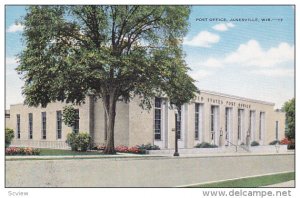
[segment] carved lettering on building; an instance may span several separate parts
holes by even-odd
[[[250,110],[251,106],[250,104],[242,103],[237,103],[233,101],[228,100],[224,100],[212,98],[206,98],[206,101],[209,103],[219,105],[223,105],[223,104],[227,106],[233,107],[244,108],[249,108]],[[204,102],[204,97],[197,96],[194,99],[195,101],[199,101]]]

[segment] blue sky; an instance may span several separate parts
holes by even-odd
[[[273,102],[279,109],[283,103],[294,96],[294,8],[291,6],[193,6],[189,21],[190,21],[190,27],[188,33],[184,39],[183,48],[186,54],[186,61],[191,69],[190,74],[196,81],[197,88]],[[23,27],[15,23],[26,13],[24,6],[6,6],[6,107],[7,109],[12,104],[24,102],[21,93],[21,88],[24,84],[15,71],[17,64],[16,56],[23,48],[21,35]],[[255,21],[229,21],[232,19],[258,19]],[[262,21],[262,19],[270,19],[270,21]]]

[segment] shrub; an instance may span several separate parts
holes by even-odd
[[[96,146],[92,149],[99,150],[104,150],[105,149],[105,145],[98,145]]]
[[[78,142],[78,147],[79,147],[81,151],[87,151],[91,144],[91,138],[89,134],[85,132],[83,132],[78,134],[77,135],[77,141],[75,142]]]
[[[5,148],[9,147],[13,138],[14,138],[14,133],[13,129],[7,128],[5,128]]]
[[[143,150],[160,150],[159,146],[155,145],[151,145],[150,143],[147,144],[137,145],[137,147]]]
[[[115,151],[118,152],[122,152],[127,153],[128,151],[128,147],[123,145],[121,145],[116,147],[115,146]]]
[[[280,144],[280,141],[279,140],[275,140],[271,142],[270,141],[269,145],[273,145]]]
[[[292,150],[296,149],[295,148],[295,139],[291,139],[289,145],[288,143],[287,149]]]
[[[146,150],[145,149],[141,149],[136,146],[132,146],[134,147],[129,147],[128,150],[129,153],[144,154],[146,153]]]
[[[72,151],[78,151],[80,149],[82,151],[87,151],[91,144],[91,138],[89,134],[85,132],[81,132],[79,133],[71,133],[67,134],[67,138],[66,143],[70,146]]]
[[[142,149],[137,146],[129,147],[122,145],[120,146],[115,147],[116,152],[129,153],[140,154],[144,154],[146,153],[146,149]]]
[[[199,148],[216,148],[219,146],[205,142],[201,142],[203,143],[199,143],[194,147]]]
[[[259,142],[255,141],[252,141],[251,146],[259,146],[260,145]]]
[[[38,149],[28,147],[22,148],[24,147],[10,147],[5,149],[5,154],[8,155],[38,155],[40,154],[40,150]]]
[[[281,140],[280,143],[280,144],[285,145],[291,144],[291,141],[287,138],[285,138]]]
[[[295,144],[289,144],[287,147],[288,150],[294,150],[295,148]]]
[[[75,133],[69,133],[68,132],[67,137],[66,143],[70,146],[72,151],[78,151],[79,145],[77,136],[79,135]]]

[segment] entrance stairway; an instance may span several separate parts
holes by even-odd
[[[251,151],[248,146],[244,145],[238,145],[231,143],[233,142],[227,141],[227,146],[224,147],[227,147],[229,149],[233,149],[229,147],[233,147],[235,150],[235,152],[240,152],[244,153],[247,152],[251,152]]]

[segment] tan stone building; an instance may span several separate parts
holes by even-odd
[[[191,102],[182,106],[179,118],[181,120],[177,124],[179,130],[178,134],[179,138],[178,144],[180,148],[193,148],[197,143],[206,142],[220,146],[231,145],[249,144],[253,141],[257,141],[262,145],[267,145],[274,140],[280,140],[284,138],[285,124],[285,114],[282,112],[274,111],[274,103],[267,102],[209,91],[201,90]],[[128,103],[118,102],[115,129],[115,145],[124,145],[131,146],[148,143],[158,145],[161,149],[174,148],[175,128],[175,111],[171,108],[167,98],[157,98],[153,99],[153,108],[150,110],[144,110],[139,106],[140,100],[136,98]],[[14,129],[15,134],[14,145],[42,147],[62,148],[66,147],[66,135],[71,132],[71,128],[66,126],[62,121],[62,113],[65,103],[56,102],[50,104],[45,108],[28,107],[21,104],[11,105],[10,110],[6,112],[6,127]],[[76,130],[90,133],[95,145],[101,145],[105,143],[104,120],[104,113],[101,101],[95,101],[87,96],[86,103],[77,107],[79,116],[76,122]]]

